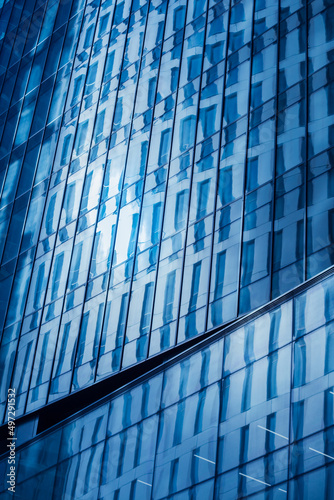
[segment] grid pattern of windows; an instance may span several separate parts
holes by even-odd
[[[194,0],[18,0],[1,4],[0,21],[4,35],[0,40],[0,365],[0,421],[4,422],[7,387],[17,386],[17,416],[39,408],[210,329],[219,326],[273,299],[333,264],[334,181],[333,172],[334,113],[333,100],[334,6],[326,0]]]
[[[333,385],[334,381],[334,281],[331,277],[234,331],[174,363],[135,386],[53,429],[18,450],[17,493],[24,492],[24,500],[86,498],[91,500],[210,499],[222,500],[280,498],[319,500],[326,500],[332,496],[334,443]],[[6,490],[5,476],[3,472],[0,491]],[[0,470],[4,472],[8,461],[2,460]],[[8,498],[5,492],[0,494],[0,500]]]

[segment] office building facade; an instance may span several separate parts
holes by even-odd
[[[17,452],[16,498],[150,499],[329,498],[333,489],[334,369],[333,361],[334,271],[334,111],[333,102],[334,6],[330,0],[25,0],[3,2],[0,12],[0,195],[0,417],[4,436],[8,426],[8,389],[15,389]],[[5,479],[1,485],[0,499],[10,496]],[[3,456],[0,466],[6,480],[7,456]]]

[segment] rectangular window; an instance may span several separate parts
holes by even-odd
[[[194,263],[192,275],[191,289],[189,305],[189,309],[188,311],[189,313],[195,310],[196,308],[198,296],[200,280],[201,270],[202,261],[201,261]]]
[[[89,68],[87,77],[86,82],[84,95],[86,96],[91,93],[95,90],[95,83],[98,73],[97,68],[98,70],[98,62],[93,63]]]
[[[96,121],[94,136],[94,143],[96,143],[100,142],[103,138],[103,132],[105,116],[105,109],[101,111],[100,111],[97,116]]]
[[[212,135],[216,132],[215,128],[216,112],[217,106],[218,105],[214,104],[203,110],[203,121],[202,125],[203,129],[203,134],[204,138],[210,137]]]
[[[142,307],[140,326],[140,335],[144,335],[148,333],[149,330],[151,314],[150,314],[152,303],[154,284],[155,283],[151,282],[145,285],[145,289]]]
[[[72,137],[72,134],[69,134],[65,136],[62,149],[61,158],[61,165],[64,165],[69,162],[70,158],[70,152],[71,154],[70,145]]]
[[[174,226],[176,231],[182,229],[184,225],[185,215],[186,194],[186,190],[183,190],[176,194],[176,201],[174,219]]]
[[[195,133],[196,124],[196,120],[195,116],[188,116],[181,121],[180,134],[180,151],[183,152],[193,145]]]
[[[117,329],[117,339],[122,338],[123,336],[125,325],[126,320],[127,304],[128,293],[124,293],[122,296],[118,322]],[[116,344],[119,345],[119,340],[117,340]]]
[[[215,286],[214,296],[214,300],[216,300],[222,297],[223,295],[224,280],[225,272],[226,250],[224,250],[217,255],[216,277]]]
[[[198,220],[202,218],[206,215],[207,210],[207,206],[209,194],[210,183],[210,179],[201,182],[198,186],[198,196],[197,209],[196,220]]]
[[[74,81],[74,85],[72,97],[70,105],[72,107],[79,99],[80,94],[83,86],[84,80],[84,75],[82,74],[77,77],[76,77]]]
[[[171,132],[171,128],[167,128],[169,129],[164,130],[161,132],[159,152],[158,165],[161,166],[168,162],[168,157],[170,145]]]
[[[108,23],[109,18],[109,14],[105,14],[107,15],[102,16],[102,18],[100,19],[98,35],[99,37],[103,35],[106,31]]]
[[[161,219],[162,207],[163,209],[163,204],[164,203],[160,202],[153,205],[152,223],[151,236],[151,241],[152,245],[158,243],[159,239],[159,232]]]
[[[175,286],[176,272],[175,270],[169,273],[168,273],[166,282],[164,298],[164,303],[163,320],[164,324],[165,324],[173,320],[173,307],[175,291]]]
[[[185,12],[185,6],[180,6],[175,9],[173,15],[173,30],[176,31],[181,30],[184,24]]]
[[[86,141],[88,129],[88,124],[89,120],[85,120],[85,121],[80,123],[78,127],[76,141],[74,149],[76,155],[79,156],[84,150],[86,145]]]
[[[58,298],[58,293],[60,282],[61,276],[64,260],[64,252],[60,252],[56,257],[53,274],[52,280],[51,293],[51,299],[52,301]]]

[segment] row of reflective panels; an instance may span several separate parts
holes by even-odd
[[[223,338],[181,359],[159,373],[144,380],[116,397],[112,397],[38,437],[17,452],[17,474],[16,497],[28,500],[77,498],[126,500],[163,499],[211,499],[233,500],[237,498],[268,499],[289,499],[322,500],[330,499],[333,484],[334,426],[334,278],[330,277],[273,310],[262,315]],[[5,488],[7,459],[0,463],[3,490]],[[5,491],[0,500],[7,498]]]

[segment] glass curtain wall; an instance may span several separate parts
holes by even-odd
[[[333,353],[334,285],[331,277],[269,312],[263,312],[255,319],[217,340],[173,362],[117,396],[111,397],[41,435],[17,450],[17,481],[15,498],[29,500],[49,498],[56,499],[174,499],[277,499],[281,498],[319,500],[331,499],[334,476],[333,464],[334,448],[333,432],[334,426],[333,399],[334,370]],[[0,462],[1,490],[5,490],[7,459]],[[1,500],[7,499],[9,494],[4,492],[0,494]]]
[[[333,249],[334,196],[333,165],[334,115],[333,94],[334,6],[326,0],[93,0],[20,0],[0,3],[0,140],[0,421],[5,422],[7,388],[17,386],[17,416],[33,411],[227,322],[263,305],[334,264]]]

